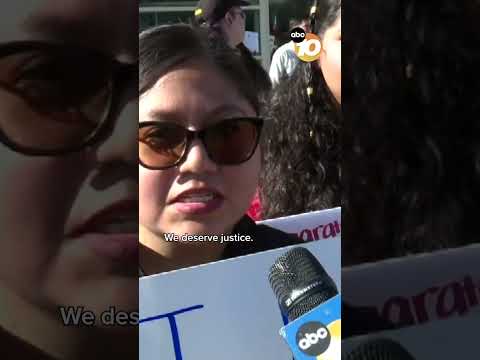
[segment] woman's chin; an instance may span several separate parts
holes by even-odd
[[[58,312],[62,307],[68,310],[68,308],[75,310],[82,307],[84,311],[92,312],[97,320],[101,318],[103,313],[106,318],[105,325],[111,326],[107,323],[111,317],[120,312],[130,314],[131,312],[138,311],[138,269],[136,277],[123,277],[118,276],[99,279],[92,279],[81,284],[72,284],[72,287],[64,286],[62,290],[48,293],[49,301],[58,305]],[[103,325],[99,322],[96,326]]]
[[[234,215],[227,215],[225,211],[217,216],[213,216],[199,219],[193,218],[183,218],[168,225],[170,226],[161,226],[165,229],[167,229],[166,234],[174,234],[180,237],[186,234],[194,236],[203,235],[215,235],[219,236],[225,234],[229,234],[234,226],[236,222],[232,222],[232,219],[237,219],[237,221],[243,216],[240,212],[238,216]]]
[[[176,235],[176,242],[182,245],[189,246],[205,246],[208,244],[213,244],[217,242],[220,244],[221,235],[225,234],[224,230],[217,229],[213,227],[198,227],[190,229],[183,231],[177,231],[175,235]]]

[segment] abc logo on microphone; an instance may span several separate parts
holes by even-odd
[[[294,44],[294,50],[296,54],[299,59],[305,62],[311,62],[317,60],[320,56],[321,51],[322,47],[320,38],[315,34],[311,33],[307,33],[301,28],[298,27],[291,30],[290,34],[290,38]]]
[[[312,356],[316,356],[321,354],[327,350],[330,344],[331,340],[331,336],[329,331],[325,325],[320,322],[308,322],[299,328],[296,336],[297,344],[301,351],[308,355]]]
[[[304,355],[313,357],[319,360],[323,359],[328,360],[337,358],[340,353],[341,339],[341,320],[336,320],[326,325],[319,321],[311,321],[304,324],[299,328],[296,334],[296,343],[299,349]]]

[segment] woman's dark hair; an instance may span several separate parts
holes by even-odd
[[[480,2],[439,0],[434,2],[409,0],[399,1],[368,0],[353,3],[346,13],[348,26],[355,31],[343,54],[344,71],[343,104],[345,120],[344,137],[342,248],[342,263],[350,264],[463,245],[478,241],[478,215],[480,211],[480,33],[478,25]]]
[[[339,206],[341,201],[340,174],[340,149],[341,113],[340,108],[330,91],[321,72],[306,63],[300,63],[290,77],[282,79],[273,91],[265,110],[266,128],[263,147],[264,165],[260,183],[261,189],[262,218],[273,218]],[[341,7],[341,0],[317,1],[317,10],[313,17],[317,33],[322,35],[326,29],[333,25],[340,15]],[[314,89],[310,96],[307,88]]]
[[[314,32],[321,37],[323,36],[325,32],[329,27],[333,26],[337,19],[339,19],[341,15],[341,0],[315,0],[312,5],[316,7],[316,11],[310,14],[312,32]]]
[[[176,67],[191,62],[206,61],[220,70],[226,78],[230,80],[239,91],[251,104],[258,114],[260,110],[259,96],[248,71],[244,65],[240,56],[235,50],[230,48],[221,38],[211,38],[206,30],[198,28],[185,24],[173,24],[160,26],[146,30],[139,35],[139,94],[141,95],[152,87],[159,78]]]

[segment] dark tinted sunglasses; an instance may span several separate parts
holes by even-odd
[[[198,137],[202,142],[210,159],[218,165],[237,165],[248,161],[254,153],[258,145],[263,124],[263,120],[259,118],[230,118],[199,131],[192,131],[173,123],[149,121],[140,123],[139,128],[139,160],[141,165],[152,170],[163,170],[177,165],[184,161],[193,140]]]
[[[0,141],[15,151],[30,155],[60,155],[79,150],[98,141],[104,135],[119,94],[138,76],[138,66],[134,64],[123,64],[100,52],[69,45],[27,41],[4,44],[0,46]]]

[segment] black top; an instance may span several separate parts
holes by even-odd
[[[252,219],[246,215],[244,215],[234,228],[231,235],[249,235],[253,241],[246,242],[240,241],[228,243],[220,260],[228,259],[236,257],[288,246],[293,245],[299,245],[303,243],[298,237],[270,227],[266,225],[257,225]],[[140,266],[139,267],[139,276],[142,277],[147,275]]]
[[[289,234],[266,225],[258,225],[249,217],[245,215],[234,228],[232,234],[243,235],[249,235],[253,241],[247,242],[232,242],[227,245],[223,254],[222,259],[227,259],[269,250],[294,245],[299,245],[305,243],[296,236]]]
[[[49,360],[55,360],[55,358],[50,356],[39,349],[19,338],[6,331],[0,327],[0,348],[1,358],[5,360],[22,359]]]

